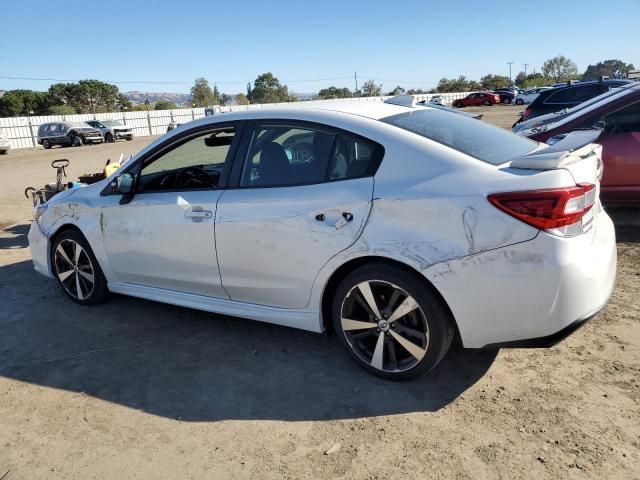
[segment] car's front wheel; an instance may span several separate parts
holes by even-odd
[[[114,141],[114,137],[111,133],[107,133],[104,138],[105,142],[109,143],[113,143]]]
[[[371,264],[357,269],[346,277],[337,289],[333,303],[333,326],[341,344],[358,364],[374,375],[393,380],[403,380],[415,377],[431,370],[440,362],[450,347],[454,334],[453,322],[448,311],[437,296],[419,275],[393,265],[381,264]]]
[[[71,138],[71,146],[75,147],[79,147],[83,145],[83,141],[80,135],[74,134],[73,134]]]
[[[516,99],[515,103],[517,104],[515,105],[523,105],[524,103],[525,102],[521,99]]]
[[[108,293],[107,282],[89,244],[81,233],[75,230],[67,230],[59,235],[52,246],[52,263],[53,271],[64,292],[74,301],[81,304],[95,304],[104,300]]]

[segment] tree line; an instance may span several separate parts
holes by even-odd
[[[88,79],[73,83],[58,83],[50,86],[47,92],[20,89],[7,91],[0,99],[0,117],[28,115],[56,115],[141,110],[162,110],[178,108],[175,103],[165,100],[154,102],[147,101],[135,105],[114,85],[97,80]],[[251,103],[276,103],[298,101],[297,97],[270,72],[266,72],[247,84],[246,92],[233,95],[221,93],[216,85],[211,86],[205,78],[197,78],[191,90],[190,106],[199,107],[234,104],[243,105]],[[332,86],[320,90],[313,98],[320,99],[334,99],[388,95],[458,92],[481,90],[492,90],[512,86],[512,81],[508,76],[487,74],[478,81],[468,79],[462,75],[457,78],[441,78],[436,87],[428,90],[416,89],[405,90],[401,85],[384,92],[383,85],[371,80],[366,81],[361,87],[353,91],[348,88]],[[576,63],[560,54],[544,62],[540,72],[529,73],[519,72],[513,82],[517,87],[526,88],[576,80],[596,80],[601,76],[624,79],[634,66],[617,59],[606,60],[590,65],[580,76]]]

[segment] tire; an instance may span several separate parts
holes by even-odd
[[[44,149],[50,149],[52,145],[51,145],[50,141],[45,139],[45,140],[42,141],[42,145]]]
[[[110,133],[107,133],[104,138],[104,141],[107,143],[111,143],[115,142],[114,136]]]
[[[127,142],[128,141],[132,141],[133,139],[133,137],[126,137]]]
[[[516,99],[515,104],[518,105],[523,105],[524,103],[525,102],[521,99]]]
[[[485,100],[483,103],[484,106],[490,106],[492,105],[490,101],[489,100]]]
[[[71,146],[74,147],[79,147],[83,145],[83,141],[80,135],[74,134],[73,134],[71,138]]]
[[[463,106],[464,105],[460,102],[456,102],[454,106],[458,108],[462,108]]]
[[[429,372],[437,366],[449,349],[455,334],[454,323],[446,307],[422,277],[399,266],[377,263],[358,268],[346,277],[337,288],[332,305],[332,318],[334,330],[342,346],[356,363],[373,375],[392,380],[407,380]],[[400,305],[410,305],[409,309],[401,315]],[[376,304],[371,308],[371,300]]]
[[[51,260],[52,270],[60,286],[66,295],[75,302],[84,305],[90,305],[102,302],[108,295],[107,283],[95,256],[89,244],[82,234],[76,230],[66,230],[56,237],[51,249]],[[75,249],[80,248],[80,253]]]

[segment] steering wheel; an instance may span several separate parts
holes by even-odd
[[[214,186],[211,176],[202,168],[193,166],[182,169],[177,175],[175,182],[177,188],[205,188]]]

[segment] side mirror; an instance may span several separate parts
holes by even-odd
[[[116,178],[116,189],[115,189],[117,193],[125,194],[132,194],[134,191],[134,176],[129,173],[123,173]]]

